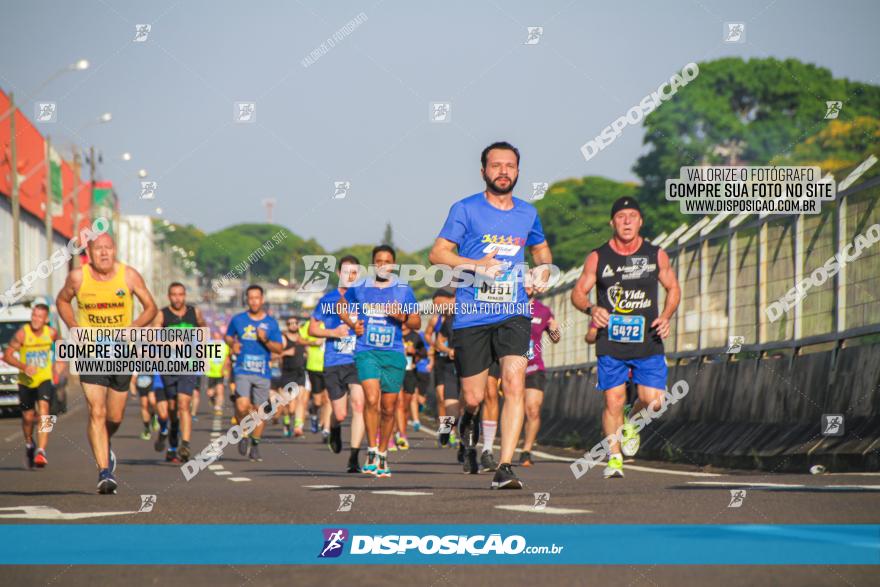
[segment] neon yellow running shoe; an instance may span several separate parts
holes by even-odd
[[[624,477],[622,456],[616,455],[609,458],[608,464],[604,470],[604,479],[613,478],[622,478]]]

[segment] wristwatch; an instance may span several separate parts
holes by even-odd
[[[585,309],[584,308],[583,313],[587,315],[592,316],[592,304]]]

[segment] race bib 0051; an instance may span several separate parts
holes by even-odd
[[[511,271],[507,271],[497,277],[491,282],[486,281],[475,287],[475,300],[480,302],[501,303],[515,303],[517,296],[517,283]]]

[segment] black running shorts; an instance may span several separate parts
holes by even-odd
[[[488,370],[494,362],[505,356],[512,355],[526,357],[528,353],[531,327],[530,319],[523,316],[516,316],[497,323],[476,326],[454,330],[453,343],[455,351],[455,363],[460,377],[469,377]]]

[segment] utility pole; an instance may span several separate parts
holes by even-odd
[[[11,187],[12,226],[13,238],[13,262],[14,282],[18,282],[22,278],[21,271],[20,228],[20,204],[16,141],[16,108],[14,99],[14,95],[11,91],[9,94],[11,115],[10,120],[10,153]]]
[[[45,178],[45,184],[46,202],[44,211],[45,217],[46,257],[48,260],[52,254],[53,237],[52,216],[52,169],[50,156],[51,152],[51,139],[47,134],[44,145],[44,164],[46,172]],[[53,293],[53,281],[52,272],[49,272],[46,283],[46,294],[51,300]]]

